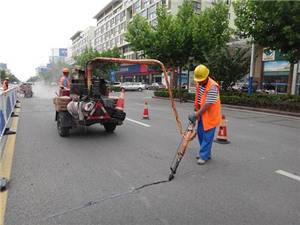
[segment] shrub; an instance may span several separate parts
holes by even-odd
[[[121,88],[119,87],[109,86],[109,91],[112,92],[120,92],[121,90]]]

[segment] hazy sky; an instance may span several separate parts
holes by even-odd
[[[6,65],[16,77],[22,81],[26,80],[30,77],[35,75],[35,69],[41,65],[49,62],[49,54],[51,48],[66,48],[71,46],[71,42],[70,38],[79,30],[84,30],[89,26],[96,26],[96,19],[92,18],[112,0],[83,0],[81,1],[67,0],[3,0],[0,5],[0,62],[8,64]]]

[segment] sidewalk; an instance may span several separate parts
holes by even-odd
[[[300,113],[284,111],[268,109],[260,108],[251,107],[243,106],[234,105],[222,104],[222,107],[232,109],[246,110],[251,111],[262,112],[275,114],[288,116],[299,117],[300,119]],[[152,98],[160,99],[165,100],[170,100],[169,98],[161,97],[152,96]],[[185,102],[181,102],[183,103],[181,104],[188,103],[194,104],[194,101],[189,100]],[[175,99],[174,97],[174,101],[177,102],[179,102],[179,99],[177,98]]]

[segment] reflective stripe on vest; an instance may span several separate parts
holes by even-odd
[[[67,87],[66,85],[67,89],[68,87],[69,89],[70,85],[69,81],[67,77],[64,76],[60,78],[60,82],[59,83],[60,87],[66,87],[64,86],[63,83],[66,78],[67,83]]]
[[[213,79],[209,78],[205,88],[205,90],[200,103],[200,106],[203,107],[205,103],[207,94],[210,89],[212,85],[215,85],[218,89],[216,102],[212,104],[206,112],[202,114],[203,123],[204,131],[209,130],[220,125],[221,121],[221,107],[220,96],[219,91],[220,87]],[[195,108],[198,112],[199,108],[199,99],[198,101],[200,86],[198,82],[197,84],[195,100]]]

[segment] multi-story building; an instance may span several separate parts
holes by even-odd
[[[5,63],[0,63],[0,70],[7,70],[7,64]]]
[[[47,63],[49,64],[41,65],[35,69],[36,71],[36,76],[39,76],[46,73],[47,71],[48,70],[52,68],[52,64],[51,63]]]
[[[67,57],[65,59],[65,63],[67,63],[69,65],[74,65],[75,64],[75,60],[73,59],[72,48],[71,46],[67,48]]]
[[[71,48],[72,56],[77,56],[81,54],[84,50],[86,48],[93,48],[94,50],[94,43],[93,43],[95,32],[95,27],[91,26],[89,26],[86,30],[77,32],[70,38],[72,41],[72,46]]]
[[[113,0],[108,4],[93,17],[97,20],[97,26],[95,30],[94,48],[100,52],[114,48],[116,45],[120,50],[122,58],[131,59],[135,59],[139,57],[139,53],[131,51],[130,44],[125,41],[125,34],[128,23],[130,23],[135,15],[139,14],[149,22],[149,24],[155,25],[157,22],[156,9],[163,4],[167,4],[168,12],[173,15],[176,15],[178,11],[178,6],[182,5],[184,0]],[[151,71],[152,75],[150,78],[144,75],[145,71],[141,77],[137,77],[138,73],[131,73],[130,65],[126,68],[121,68],[125,71],[128,71],[127,75],[122,73],[123,81],[128,81],[161,82],[161,74],[157,74],[153,71]],[[193,0],[195,8],[195,14],[204,8],[213,6],[214,3],[225,0]],[[228,15],[230,19],[230,24],[233,25],[234,16],[231,15],[233,11],[232,8]],[[231,0],[226,0],[227,4],[231,5]],[[136,75],[129,75],[134,74]]]
[[[51,63],[55,63],[59,61],[64,61],[64,60],[67,56],[67,49],[65,48],[53,48],[50,50],[49,61]]]

